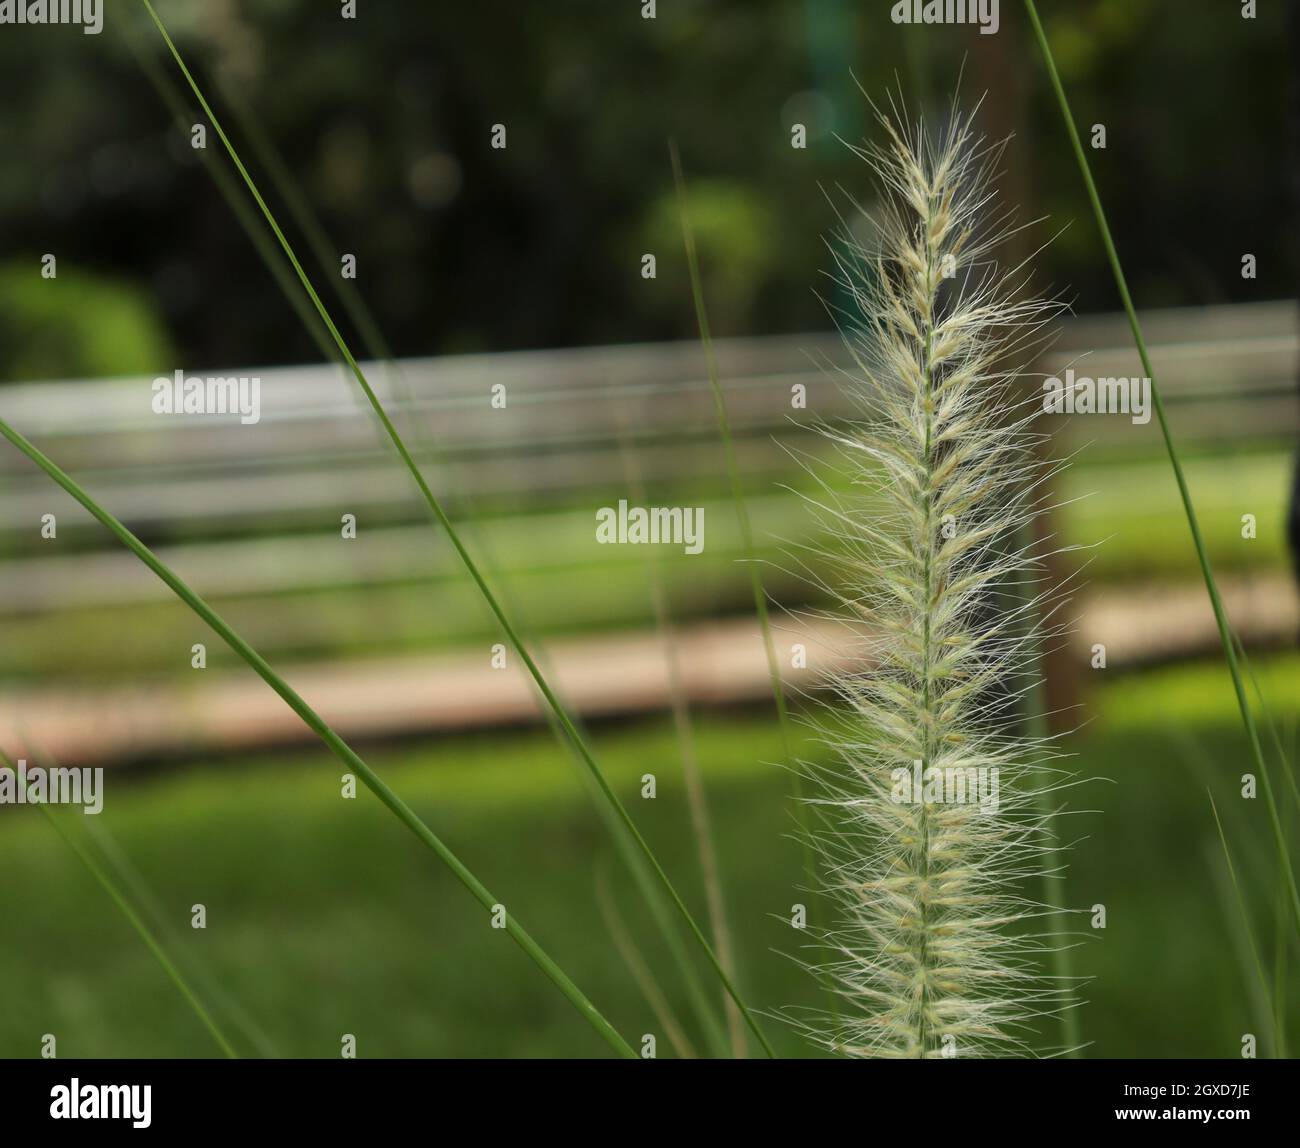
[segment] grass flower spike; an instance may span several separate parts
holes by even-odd
[[[1051,946],[1048,908],[1032,899],[1033,882],[1056,870],[1046,795],[1063,783],[1048,743],[1016,729],[1060,595],[1044,588],[1043,554],[1031,528],[1043,505],[1047,469],[1036,459],[1035,396],[1009,363],[1028,358],[1061,306],[1031,298],[1023,268],[999,269],[991,253],[1013,231],[1011,214],[998,209],[990,180],[1002,146],[986,144],[954,109],[950,127],[936,137],[901,116],[878,114],[884,143],[857,150],[881,181],[880,201],[868,216],[875,239],[846,238],[835,247],[838,283],[854,302],[842,326],[853,364],[844,382],[859,412],[849,424],[825,428],[848,483],[830,484],[822,510],[836,536],[834,592],[859,653],[835,679],[837,699],[820,731],[833,748],[832,765],[812,770],[823,827],[814,832],[824,890],[834,906],[818,972],[841,998],[836,1015],[799,1021],[818,1043],[850,1056],[914,1058],[1018,1055],[1038,1046],[1036,1023],[1064,1005],[1066,987],[1043,972],[1042,959]]]

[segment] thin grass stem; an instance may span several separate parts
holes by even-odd
[[[662,866],[608,782],[576,726],[528,650],[465,545],[442,505],[434,494],[307,275],[293,249],[149,0],[141,0],[204,112],[280,244],[406,468],[410,472],[428,508],[449,539],[502,630],[599,787],[601,794],[616,812],[690,930],[751,1029],[769,1056],[776,1054],[722,964]]]
[[[578,767],[588,793],[611,834],[618,838],[617,847],[667,944],[694,1007],[712,1042],[716,1044],[721,1033],[672,919],[672,913],[639,851],[586,773],[579,754],[543,699],[542,707],[550,729]],[[304,236],[321,270],[329,267],[333,254],[332,242],[324,226],[271,139],[251,111],[236,94],[226,90],[226,98],[272,182]],[[400,401],[409,411],[408,425],[417,451],[436,457],[439,448],[417,413],[415,398],[373,313],[351,280],[340,280],[337,285],[340,299],[368,354],[381,364]],[[468,513],[469,523],[462,522],[462,533],[473,540],[483,571],[492,574],[497,594],[512,618],[521,616],[501,563],[494,563],[487,536],[475,528],[474,498],[466,489],[451,489],[452,497]],[[520,622],[519,635],[528,642],[543,674],[552,676],[542,641]],[[735,976],[720,943],[716,942],[724,968]],[[574,714],[574,724],[585,735],[580,715]],[[338,357],[337,348],[330,347],[330,357]],[[723,993],[733,1012],[736,1007]]]
[[[224,1013],[263,1058],[280,1060],[280,1055],[270,1040],[239,1002],[218,983],[193,949],[171,924],[158,898],[100,818],[92,816],[83,822],[88,837],[106,861],[114,876],[174,953],[186,957],[187,970],[207,1000],[213,1001],[217,1011]],[[48,766],[59,767],[61,763],[36,740],[20,719],[15,724],[15,733],[19,743],[27,747],[29,753]]]
[[[1075,154],[1114,278],[1146,376],[1150,379],[1151,399],[1181,499],[1210,601],[1253,757],[1258,767],[1267,805],[1270,826],[1287,886],[1294,925],[1300,935],[1300,893],[1288,854],[1269,773],[1251,706],[1247,697],[1230,626],[1213,572],[1182,464],[1167,421],[1161,395],[1137,314],[1091,169],[1034,0],[1024,2]]]
[[[669,148],[679,209],[679,215],[696,317],[718,424],[730,489],[741,534],[741,547],[748,570],[755,611],[761,629],[771,689],[776,709],[782,745],[783,763],[789,771],[805,881],[810,892],[818,889],[817,866],[811,843],[801,776],[794,759],[793,742],[783,683],[771,627],[767,598],[762,582],[748,509],[742,490],[724,394],[720,382],[703,290],[693,228],[690,220],[686,186],[678,147],[675,139],[670,139]],[[838,1000],[828,983],[826,987],[833,1011],[838,1009]]]
[[[604,804],[565,733],[542,702],[549,726],[575,763],[610,832],[623,838],[618,842],[619,854],[632,870],[637,884],[664,936],[701,1021],[716,1042],[721,1033],[671,918],[672,911],[620,822]],[[224,168],[204,149],[200,154],[206,169],[325,359],[347,369],[344,360],[275,245],[273,233],[269,243],[264,222],[251,210]],[[268,137],[246,106],[232,102],[241,124],[300,228],[321,267],[328,266],[330,239]],[[382,364],[402,404],[408,409],[416,449],[428,456],[435,456],[438,447],[424,435],[415,400],[373,315],[349,280],[341,288],[344,305],[371,357]],[[139,43],[134,29],[128,30],[128,45],[178,125],[188,131],[189,120],[178,92]],[[486,536],[475,531],[473,540],[488,571],[494,566]],[[518,614],[499,566],[495,572],[498,593],[508,609]],[[454,495],[473,514],[473,498],[463,489]],[[535,655],[546,673],[544,650],[534,638]]]
[[[656,630],[660,637],[667,669],[669,702],[682,765],[684,784],[713,939],[720,960],[732,978],[737,978],[731,935],[728,923],[708,800],[697,756],[689,703],[682,678],[678,645],[673,631],[669,604],[659,559],[650,547],[645,566]],[[624,427],[619,425],[620,454],[630,494],[635,504],[645,504],[645,487]],[[724,995],[730,1049],[734,1058],[743,1059],[748,1055],[741,1016],[733,1001]]]
[[[154,573],[284,700],[345,766],[354,772],[385,806],[443,861],[481,904],[491,912],[500,902],[401,798],[359,756],[289,684],[193,590],[132,533],[62,469],[9,424],[0,419],[0,433],[68,493]],[[508,912],[505,918],[507,932],[614,1049],[628,1059],[636,1056],[631,1048],[573,982]]]
[[[637,947],[617,908],[617,903],[610,887],[608,877],[603,868],[598,868],[595,877],[596,902],[616,947],[634,980],[679,1057],[683,1059],[697,1059],[698,1055],[676,1017],[651,969]]]
[[[1273,997],[1249,915],[1236,873],[1228,843],[1212,792],[1207,785],[1207,792],[1224,858],[1238,909],[1246,935],[1262,995],[1265,1003],[1271,1002]],[[1273,1047],[1275,1056],[1280,1056],[1283,1044],[1279,1028],[1279,1019],[1276,1007],[1269,1010],[1273,1031]]]
[[[166,951],[90,851],[70,833],[44,802],[38,802],[38,808],[62,839],[73,851],[127,919],[131,926],[174,984],[223,1053],[228,1059],[239,1059],[238,1054],[207,1009],[198,998]],[[15,770],[17,765],[0,749],[0,764]]]

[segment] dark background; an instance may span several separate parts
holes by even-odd
[[[967,52],[966,99],[1001,79],[1026,99],[990,131],[1020,126],[1032,210],[1067,228],[1040,261],[1045,281],[1066,285],[1081,311],[1117,305],[1076,171],[1017,2],[1002,2],[1000,33],[893,26],[885,0],[662,0],[656,20],[642,20],[638,0],[361,4],[354,22],[324,0],[164,3],[161,11],[201,83],[229,101],[223,123],[302,254],[309,252],[250,137],[248,122],[270,140],[323,222],[335,259],[322,282],[337,283],[339,253],[359,257],[359,286],[393,350],[401,356],[683,338],[693,335],[665,141],[677,136],[689,178],[717,334],[757,334],[822,328],[826,319],[811,289],[826,266],[821,239],[836,220],[818,185],[864,191],[864,169],[834,135],[860,141],[870,113],[849,72],[878,100],[897,79],[911,102],[943,103]],[[153,370],[159,356],[194,366],[299,362],[319,356],[128,47],[140,6],[112,2],[98,38],[72,29],[5,28],[0,39],[0,372],[11,380]],[[1109,146],[1092,157],[1135,294],[1147,307],[1270,298],[1292,294],[1296,267],[1286,176],[1292,165],[1287,114],[1291,71],[1283,3],[1262,4],[1254,21],[1193,1],[1048,2],[1041,7],[1081,128],[1106,123]],[[44,252],[60,255],[62,300],[23,290]],[[119,338],[92,332],[87,302],[121,315]],[[808,149],[790,147],[789,123],[808,124]],[[658,280],[640,278],[641,253],[658,255]],[[1259,255],[1258,279],[1240,279],[1243,252]],[[488,146],[496,122],[508,127],[506,150]],[[160,47],[151,25],[136,37],[153,56]]]

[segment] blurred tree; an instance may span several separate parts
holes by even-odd
[[[42,280],[37,262],[0,264],[0,345],[6,349],[0,367],[6,380],[35,380],[53,378],[84,378],[142,373],[152,374],[168,371],[175,358],[168,334],[155,309],[149,292],[131,283],[60,265],[56,279]]]
[[[339,252],[358,256],[358,286],[399,355],[691,337],[692,321],[679,241],[663,239],[670,186],[665,140],[676,136],[702,215],[701,256],[722,335],[824,328],[827,320],[814,293],[828,264],[821,238],[836,222],[822,190],[862,193],[861,165],[834,137],[858,139],[871,123],[848,70],[878,99],[899,81],[911,106],[954,89],[965,56],[995,47],[948,27],[900,28],[889,21],[889,5],[827,0],[672,0],[647,21],[633,0],[521,5],[516,0],[359,6],[357,20],[341,20],[337,4],[290,0],[163,0],[160,11],[220,112],[235,94],[275,146]],[[55,250],[67,264],[133,285],[154,303],[185,366],[302,361],[318,354],[124,43],[138,6],[122,4],[96,38],[43,27],[10,27],[0,42],[0,257],[20,265]],[[1084,0],[1044,14],[1082,120],[1110,125],[1109,147],[1094,162],[1140,306],[1285,296],[1298,270],[1287,237],[1283,10],[1270,4],[1248,21],[1231,5],[1197,20],[1157,0]],[[1067,231],[1046,255],[1045,280],[1070,287],[1084,310],[1116,306],[1061,127],[1041,85],[1033,92],[1028,134],[1016,142],[1047,214]],[[1271,252],[1252,282],[1235,274],[1243,250]],[[639,260],[649,236],[658,247],[658,280],[642,280]],[[296,246],[307,248],[283,201],[271,197]],[[323,290],[338,282],[338,262],[314,271]],[[249,140],[232,112],[225,123],[249,158]],[[808,147],[791,148],[791,123],[808,127]],[[489,146],[495,123],[508,127],[508,147]],[[1024,18],[1017,5],[1003,4],[1003,27]],[[977,68],[969,65],[963,97],[974,99]],[[985,68],[990,85],[1012,74]]]

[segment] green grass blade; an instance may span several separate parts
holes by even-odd
[[[682,978],[693,1007],[712,1044],[719,1050],[726,1049],[719,1041],[720,1029],[672,917],[673,911],[620,820],[593,784],[578,753],[553,713],[541,699],[549,727],[576,764],[586,790],[611,835],[615,837],[618,854],[631,873]],[[238,123],[303,236],[320,270],[330,269],[336,252],[326,229],[268,133],[238,95],[227,91],[225,95]],[[377,321],[353,281],[340,279],[334,283],[345,310],[367,353],[383,367],[394,392],[411,413],[406,429],[418,452],[435,457],[438,448],[416,413],[414,397]],[[460,532],[473,543],[482,570],[491,576],[498,598],[512,618],[520,616],[502,567],[494,564],[487,536],[474,529],[474,500],[470,492],[450,486],[450,473],[443,498],[450,496],[468,516],[469,522],[461,521]],[[552,677],[541,639],[529,634],[525,625],[517,622],[517,630],[532,652],[543,676]],[[734,971],[715,932],[715,945],[724,968],[734,977]],[[574,725],[586,736],[580,717],[574,714]],[[310,315],[312,329],[320,327],[316,314]],[[331,345],[329,357],[339,357],[337,349]],[[725,997],[738,1016],[735,1004]]]
[[[707,311],[705,304],[693,229],[690,222],[685,184],[679,152],[675,141],[670,141],[669,146],[695,312],[721,439],[731,495],[735,506],[740,530],[742,549],[749,571],[752,594],[763,637],[771,687],[778,716],[786,765],[793,767],[792,741],[782,679],[771,630],[767,598],[762,583],[753,538],[752,526],[741,485],[724,395],[719,379]],[[798,798],[800,785],[798,772],[792,768],[793,784]],[[804,804],[799,800],[801,814]]]
[[[248,207],[246,197],[212,153],[202,148],[198,154],[212,179],[298,317],[311,336],[325,360],[333,360],[346,369],[346,363],[274,241],[273,232],[268,242],[264,219]],[[250,114],[244,111],[239,120],[252,139],[263,142],[257,153],[271,168],[277,186],[322,263],[329,243],[316,217],[302,218],[302,212],[309,210],[307,199],[302,195]],[[174,84],[140,42],[138,34],[129,21],[124,23],[127,45],[179,128],[187,132],[193,117]],[[354,305],[349,311],[371,355],[384,363],[396,383],[402,378],[389,361],[392,355],[358,293],[354,291],[345,294],[345,305],[350,299]],[[352,308],[360,308],[364,314],[358,316]],[[555,728],[560,740],[564,740],[563,732]]]
[[[639,951],[619,912],[603,866],[598,866],[595,875],[596,902],[616,948],[647,1003],[679,1057],[683,1059],[698,1059],[697,1054],[673,1012],[651,969]]]
[[[604,802],[569,739],[543,701],[542,707],[550,728],[572,758],[606,827],[617,839],[618,854],[630,869],[678,968],[692,1002],[716,1049],[726,1049],[719,1039],[720,1030],[672,917],[674,913],[619,819]],[[207,170],[289,302],[327,360],[335,361],[346,370],[346,363],[296,279],[262,218],[247,206],[247,199],[212,153],[203,148],[199,153]],[[321,267],[328,268],[332,257],[331,240],[270,138],[250,110],[237,99],[230,103],[242,128]],[[435,456],[437,448],[415,412],[414,398],[375,318],[350,279],[338,281],[341,300],[368,354],[381,364],[394,391],[412,414],[408,424],[413,444],[424,455]],[[128,21],[127,44],[183,132],[187,132],[193,118],[172,82],[138,41],[138,35]],[[497,593],[512,616],[518,616],[502,569],[494,570],[488,538],[473,529],[473,497],[461,489],[452,496],[469,513],[470,523],[461,527],[462,535],[472,541],[480,558],[480,568],[493,575]],[[543,647],[521,624],[518,630],[531,647],[543,673],[548,673]],[[720,948],[724,966],[731,971]]]
[[[703,933],[658,860],[604,776],[584,739],[547,681],[473,559],[446,512],[428,484],[328,312],[295,253],[149,0],[141,0],[191,89],[280,244],[406,468],[410,471],[428,508],[445,533],[517,655],[596,782],[603,797],[616,812],[690,930],[751,1029],[770,1057],[776,1055]]]
[[[1300,791],[1297,787],[1293,762],[1289,759],[1261,688],[1239,636],[1234,635],[1238,656],[1254,691],[1256,703],[1263,714],[1280,767],[1288,783],[1288,788],[1297,809],[1300,810]]]
[[[752,595],[763,638],[771,688],[778,717],[785,763],[790,769],[804,846],[806,877],[814,885],[815,866],[807,838],[799,772],[794,767],[792,741],[782,678],[771,629],[767,598],[761,580],[748,510],[742,489],[725,401],[719,378],[703,291],[693,230],[690,222],[684,177],[676,141],[669,141],[670,153],[679,205],[679,212],[697,322],[722,443],[729,484],[741,533],[742,550],[749,570]]]
[[[189,974],[206,998],[214,1003],[214,1011],[224,1014],[263,1059],[283,1059],[272,1041],[238,1000],[217,981],[207,966],[169,920],[157,897],[98,816],[84,821],[87,834],[107,861],[117,879],[175,953],[184,955]]]
[[[222,86],[224,98],[251,147],[255,158],[267,172],[274,188],[283,200],[306,242],[308,248],[322,269],[337,265],[337,255],[323,224],[269,135],[237,92],[228,84]],[[345,313],[360,337],[361,342],[371,356],[388,367],[395,357],[379,325],[354,280],[337,277],[332,282]]]
[[[728,921],[709,804],[697,756],[689,703],[682,679],[680,657],[671,625],[670,609],[659,558],[651,547],[646,554],[645,568],[656,631],[660,638],[667,670],[669,701],[682,767],[683,779],[712,935],[720,961],[733,978],[737,977],[731,933]],[[647,503],[646,491],[625,426],[620,425],[618,434],[621,462],[631,498],[639,506]],[[730,1052],[738,1060],[748,1055],[741,1015],[733,1002],[724,994]]]
[[[83,819],[86,835],[105,860],[113,878],[120,884],[125,896],[132,898],[141,913],[174,955],[178,967],[185,966],[189,976],[203,996],[214,1004],[214,1012],[223,1013],[262,1058],[281,1059],[280,1055],[267,1035],[243,1007],[213,976],[197,953],[173,925],[157,897],[103,822],[102,818],[96,816]],[[15,724],[15,734],[19,742],[27,747],[28,753],[48,767],[59,767],[61,763],[35,740],[20,719]]]
[[[1287,877],[1292,865],[1289,826],[1291,818],[1287,817],[1282,829],[1285,850],[1278,863],[1278,895],[1276,901],[1277,924],[1275,928],[1273,985],[1274,1027],[1277,1044],[1276,1055],[1279,1059],[1287,1059],[1286,1000],[1286,971],[1288,956],[1284,920],[1287,916]],[[1284,747],[1281,735],[1240,637],[1236,636],[1238,655],[1253,688],[1256,702],[1265,720],[1280,769],[1284,775],[1294,802],[1300,809],[1300,791],[1297,790],[1293,754],[1289,757]]]
[[[1267,1003],[1273,997],[1238,879],[1222,823],[1211,791],[1208,786],[1206,791],[1210,802],[1227,869],[1243,926],[1246,934],[1263,998]],[[1283,1043],[1278,1027],[1278,1014],[1275,1007],[1270,1010],[1273,1027],[1274,1056],[1280,1056]]]
[[[651,596],[657,629],[661,637],[668,671],[670,702],[674,730],[678,745],[691,824],[714,943],[721,962],[733,978],[737,977],[734,954],[708,800],[696,751],[689,707],[681,677],[680,657],[671,628],[665,590],[653,556],[650,561]],[[730,998],[725,998],[731,1052],[738,1059],[745,1059],[747,1052],[742,1018]]]
[[[343,366],[342,359],[297,281],[292,275],[278,249],[268,241],[255,213],[249,209],[236,184],[211,152],[204,148],[196,153],[238,222],[326,361],[332,360]],[[140,42],[140,33],[127,21],[123,21],[125,43],[182,133],[188,135],[193,118],[178,90],[153,57]]]
[[[491,910],[499,901],[403,800],[359,757],[282,677],[200,597],[114,516],[98,504],[80,485],[9,424],[0,419],[0,433],[87,510],[156,575],[284,700],[289,706],[326,745],[420,841],[433,851],[484,907]],[[635,1052],[510,913],[506,914],[506,931],[575,1006],[609,1045],[626,1058],[635,1058]]]
[[[46,804],[41,802],[38,807],[55,830],[76,855],[121,911],[142,941],[172,981],[227,1058],[238,1059],[238,1055],[213,1018],[192,990],[173,961],[89,850],[61,823],[61,819],[52,813]],[[0,749],[0,764],[15,770],[17,765]]]
[[[1276,802],[1256,723],[1247,696],[1229,622],[1218,590],[1184,471],[1166,418],[1163,403],[1142,331],[1100,197],[1034,0],[1024,1],[1072,146],[1118,290],[1146,376],[1151,379],[1151,399],[1181,499],[1214,615],[1251,751],[1259,771],[1269,815],[1270,826],[1288,886],[1294,924],[1300,934],[1300,893],[1289,860]]]
[[[784,762],[790,776],[805,882],[813,894],[820,888],[803,793],[801,774],[795,759],[783,683],[770,623],[767,597],[762,583],[748,510],[741,484],[724,396],[719,378],[708,316],[704,298],[697,251],[689,215],[686,186],[679,151],[675,139],[670,139],[669,148],[679,209],[679,213],[697,323],[715,408],[730,488],[741,533],[742,549],[749,571],[754,606],[762,634],[771,687],[779,724]],[[823,981],[832,1013],[838,1015],[839,999],[830,983]]]
[[[1278,1041],[1277,1056],[1281,1059],[1288,1059],[1287,1012],[1287,976],[1288,954],[1286,942],[1287,933],[1284,924],[1286,910],[1283,888],[1279,882],[1274,935],[1274,963],[1273,974],[1274,996],[1274,1026]]]

